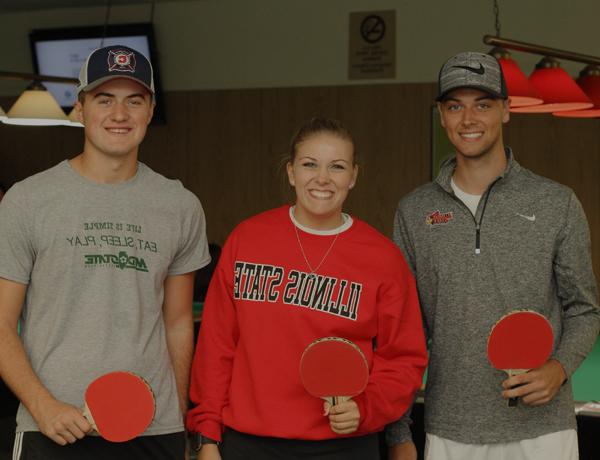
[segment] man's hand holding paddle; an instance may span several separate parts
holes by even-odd
[[[49,395],[32,410],[41,432],[60,445],[72,444],[94,430],[106,440],[113,442],[124,442],[139,436],[152,422],[155,411],[154,396],[149,386],[141,377],[128,372],[116,371],[102,375],[89,384],[84,397],[85,405],[81,408],[59,401]]]
[[[550,359],[539,368],[531,370],[526,373],[513,376],[503,381],[502,384],[504,390],[501,395],[506,399],[519,397],[524,404],[535,406],[543,405],[551,401],[557,393],[567,377],[564,370],[559,362],[554,359]]]
[[[35,411],[35,418],[41,432],[59,445],[63,445],[71,444],[82,438],[92,430],[92,426],[83,415],[80,408],[60,401],[48,395],[48,399],[40,402],[39,406],[40,410]]]
[[[523,403],[533,406],[545,404],[552,400],[567,377],[560,363],[554,359],[549,359],[552,353],[554,337],[552,327],[547,319],[543,315],[531,310],[512,311],[503,317],[493,326],[488,339],[488,358],[493,367],[504,371],[508,374],[508,378],[502,382],[503,391],[502,396],[509,401],[509,406],[515,406],[518,398],[522,399]]]

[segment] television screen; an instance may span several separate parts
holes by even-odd
[[[142,24],[132,24],[114,25],[105,27],[101,26],[55,29],[43,29],[33,30],[30,34],[30,38],[35,72],[42,75],[78,78],[80,69],[90,52],[98,48],[115,44],[125,45],[139,51],[152,61],[157,104],[152,122],[165,123],[164,109],[157,62],[152,24],[144,23]],[[44,82],[44,84],[66,112],[70,111],[76,101],[76,85]]]

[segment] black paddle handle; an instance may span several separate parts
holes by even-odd
[[[512,397],[514,398],[509,398],[508,402],[508,406],[511,407],[516,407],[518,402],[519,397]],[[517,388],[525,384],[519,384],[512,387],[510,388],[512,389]]]

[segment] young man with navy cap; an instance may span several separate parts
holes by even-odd
[[[509,103],[500,64],[491,55],[467,52],[451,57],[440,70],[437,104],[443,126],[457,154],[444,163],[436,180],[418,188],[400,201],[394,223],[394,240],[403,251],[416,277],[425,326],[430,345],[430,360],[425,395],[426,460],[498,459],[525,460],[576,460],[578,456],[576,426],[570,378],[591,348],[598,335],[600,320],[596,282],[592,269],[589,230],[581,205],[572,190],[521,167],[503,141],[502,126],[509,121]],[[487,337],[493,325],[505,314],[525,307],[545,315],[552,324],[556,338],[552,355],[544,365],[527,373],[508,378],[489,364],[486,353]],[[410,441],[409,415],[387,429],[391,460],[416,459],[414,447]],[[519,397],[518,407],[508,407],[506,399]]]
[[[13,459],[184,459],[185,443],[183,416],[187,407],[187,386],[193,346],[192,296],[194,271],[209,263],[203,210],[198,199],[178,181],[165,178],[138,161],[138,150],[154,112],[153,66],[140,52],[124,46],[109,46],[92,52],[82,67],[76,108],[86,131],[83,153],[14,185],[0,205],[0,374],[21,401],[17,417],[17,431]],[[152,388],[156,401],[155,419],[143,435],[125,443],[110,443],[92,433],[90,423],[81,413],[86,385],[102,374],[117,370],[131,371],[143,377]],[[16,332],[20,319],[21,335]]]

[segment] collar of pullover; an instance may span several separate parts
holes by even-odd
[[[439,174],[435,180],[443,189],[449,193],[453,193],[451,186],[451,181],[456,165],[456,157],[453,156],[442,163]],[[508,180],[512,176],[518,172],[521,168],[517,161],[515,160],[511,147],[505,147],[505,151],[507,159],[507,166],[504,172],[500,176],[499,178]]]

